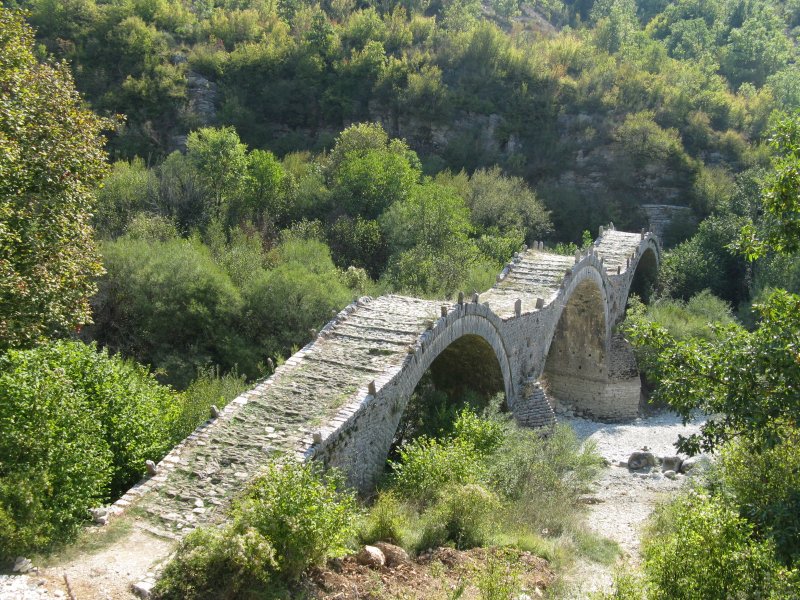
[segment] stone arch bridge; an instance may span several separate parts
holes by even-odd
[[[273,375],[236,399],[176,447],[157,466],[156,473],[136,485],[114,505],[115,513],[135,504],[144,514],[142,526],[167,537],[176,537],[199,524],[218,520],[227,501],[245,486],[269,458],[290,455],[318,459],[344,470],[351,485],[367,491],[379,477],[409,397],[426,371],[477,386],[488,386],[505,392],[507,405],[519,423],[541,427],[556,421],[545,391],[601,420],[620,420],[637,415],[641,385],[629,346],[612,329],[623,317],[629,292],[645,293],[655,277],[661,249],[652,233],[626,233],[603,227],[590,251],[566,257],[545,251],[541,242],[515,255],[490,290],[448,303],[391,295],[375,299],[363,298],[344,309],[318,333],[318,337],[278,367]]]

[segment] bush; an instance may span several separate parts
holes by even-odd
[[[188,385],[200,367],[219,365],[227,371],[238,365],[241,372],[252,376],[256,375],[256,357],[239,332],[238,320],[241,314],[242,300],[239,292],[228,275],[214,260],[209,249],[198,240],[177,239],[161,242],[123,237],[102,247],[107,274],[100,282],[101,290],[94,302],[96,324],[87,331],[103,345],[149,364],[162,371],[164,380],[180,387]]]
[[[674,502],[662,511],[644,547],[645,572],[652,589],[649,597],[655,600],[674,600],[703,598],[709,600],[724,600],[737,597],[757,598],[767,597],[776,583],[774,579],[778,572],[773,546],[768,542],[754,541],[752,525],[719,499],[704,492],[696,491]]]
[[[482,418],[468,408],[464,408],[460,413],[454,424],[455,438],[471,443],[476,451],[483,455],[490,455],[503,443],[506,435],[506,430],[503,423],[497,420]]]
[[[686,340],[694,338],[709,340],[714,340],[717,336],[714,325],[729,325],[734,323],[730,307],[726,302],[715,296],[708,290],[704,290],[686,301],[670,299],[660,299],[646,308],[642,307],[640,311],[647,320],[657,323],[665,328],[677,340]],[[638,300],[632,300],[632,306],[637,306]],[[633,315],[638,312],[634,308]]]
[[[197,377],[181,396],[181,403],[178,416],[173,429],[173,440],[177,442],[185,438],[197,427],[210,418],[210,406],[215,405],[221,409],[233,399],[250,387],[246,382],[245,377],[235,371],[222,375],[217,367],[199,370]]]
[[[352,493],[338,493],[336,479],[331,477],[321,478],[316,465],[292,463],[279,464],[273,463],[250,486],[242,499],[235,504],[231,512],[232,522],[221,531],[204,527],[194,532],[181,544],[175,557],[167,566],[155,590],[156,597],[163,599],[193,599],[247,597],[264,597],[265,592],[274,591],[275,587],[296,581],[309,566],[320,563],[328,556],[342,555],[354,535],[357,515],[355,499]]]
[[[253,528],[270,540],[276,552],[276,569],[282,578],[289,581],[297,580],[306,568],[319,563],[327,556],[336,556],[345,554],[348,542],[354,537],[357,513],[355,499],[352,493],[337,492],[338,482],[332,475],[322,479],[315,464],[271,464],[264,475],[255,480],[244,497],[233,510],[233,517],[239,528]]]
[[[547,439],[538,432],[517,428],[508,436],[489,461],[489,480],[500,495],[512,501],[509,510],[509,519],[521,524],[533,531],[547,530],[549,534],[558,535],[575,517],[575,499],[584,491],[599,469],[601,459],[595,453],[592,444],[582,444],[569,426],[558,425]]]
[[[464,549],[481,546],[487,543],[495,532],[496,520],[501,504],[496,495],[483,486],[475,483],[464,485],[451,485],[440,490],[436,501],[422,514],[422,531],[417,546],[418,550],[434,548],[452,543],[459,549]]]
[[[0,359],[0,534],[0,554],[7,556],[48,547],[55,543],[70,539],[88,516],[87,509],[117,496],[141,476],[147,459],[158,460],[172,444],[170,435],[177,410],[176,397],[172,391],[158,385],[145,368],[78,342],[63,341],[24,351],[11,351]]]
[[[403,530],[408,518],[408,509],[393,491],[385,491],[380,493],[370,509],[358,537],[364,543],[368,544],[378,541],[385,541],[396,544],[402,545],[404,541]]]
[[[428,504],[435,500],[442,489],[449,484],[458,484],[463,485],[481,482],[486,471],[479,453],[471,443],[458,438],[443,440],[421,436],[400,449],[400,461],[390,463],[394,471],[392,481],[393,487],[403,496],[422,505]]]
[[[154,592],[155,597],[164,600],[213,600],[247,596],[249,592],[265,587],[270,583],[275,565],[275,552],[267,539],[253,529],[237,535],[230,526],[222,529],[200,528],[190,533],[179,546],[174,559],[166,566]]]
[[[517,558],[511,551],[500,549],[492,549],[487,554],[487,560],[484,570],[477,575],[477,586],[480,592],[480,600],[504,600],[519,597],[521,589],[519,569],[517,565]]]
[[[741,514],[754,524],[759,538],[770,539],[775,545],[777,557],[785,564],[800,564],[800,479],[800,429],[785,427],[782,442],[771,447],[759,450],[745,440],[735,440],[725,446],[720,456],[718,475],[723,494],[731,497]]]

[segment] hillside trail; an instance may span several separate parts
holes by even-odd
[[[618,561],[636,563],[639,559],[641,528],[659,501],[676,493],[689,478],[680,475],[674,480],[663,477],[660,467],[648,472],[632,472],[620,465],[634,451],[646,448],[657,456],[676,455],[674,444],[680,434],[686,435],[698,431],[700,423],[683,426],[678,416],[664,412],[622,424],[607,424],[571,416],[559,415],[559,422],[569,424],[581,440],[594,442],[598,453],[609,463],[584,498],[588,505],[585,522],[589,529],[618,543],[622,552]],[[144,575],[155,559],[167,557],[174,546],[170,541],[156,537],[137,526],[135,516],[130,516],[132,523],[122,524],[117,532],[103,528],[90,528],[89,536],[109,537],[105,544],[98,540],[83,551],[70,552],[70,556],[41,568],[38,573],[21,576],[0,576],[0,600],[49,600],[69,597],[63,576],[67,573],[74,598],[81,600],[134,600],[130,585]],[[579,559],[564,576],[561,597],[572,600],[587,598],[591,592],[611,589],[613,567]],[[117,543],[107,543],[115,538]]]
[[[578,560],[564,576],[561,597],[570,600],[586,599],[592,592],[611,591],[613,571],[616,566],[627,563],[634,565],[639,563],[642,531],[643,527],[657,505],[676,494],[692,477],[678,474],[674,480],[664,476],[660,466],[648,470],[630,471],[625,465],[632,452],[645,449],[657,457],[678,455],[675,445],[679,436],[698,432],[703,421],[698,419],[684,426],[680,417],[670,412],[663,411],[625,423],[607,424],[570,416],[559,415],[559,422],[569,424],[581,440],[594,442],[597,451],[608,463],[584,499],[588,506],[585,523],[590,530],[619,544],[621,553],[615,565],[603,565],[584,559]]]

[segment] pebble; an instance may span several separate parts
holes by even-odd
[[[59,590],[51,592],[47,590],[40,580],[31,578],[26,575],[0,575],[0,600],[52,600],[65,597],[64,592]]]

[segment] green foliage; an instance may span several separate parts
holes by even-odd
[[[422,436],[401,448],[399,454],[399,461],[390,463],[393,469],[392,485],[403,497],[424,505],[433,501],[444,487],[451,484],[460,485],[479,483],[484,479],[484,468],[480,455],[471,442],[458,438],[440,441],[439,439]]]
[[[355,499],[351,492],[338,492],[339,483],[332,474],[322,479],[314,465],[272,465],[265,474],[257,479],[233,511],[234,520],[242,526],[255,529],[270,540],[276,551],[277,572],[286,580],[296,580],[308,566],[318,564],[327,556],[339,556],[344,553],[353,534],[356,514]]]
[[[477,586],[480,592],[480,600],[505,600],[509,598],[517,597],[520,592],[520,573],[519,568],[514,559],[513,553],[503,549],[492,549],[487,554],[487,560],[484,570],[477,575]]]
[[[236,535],[230,527],[224,529],[198,528],[191,532],[181,543],[172,561],[167,564],[154,591],[154,597],[163,600],[192,600],[229,598],[232,594],[245,598],[270,585],[275,567],[275,551],[268,539],[255,530],[244,531]]]
[[[100,130],[110,125],[83,107],[66,64],[41,63],[35,58],[33,32],[19,14],[2,7],[0,14],[0,85],[4,93],[0,109],[0,350],[31,345],[47,335],[66,333],[90,319],[88,298],[96,290],[94,280],[101,270],[92,237],[91,215],[94,202],[89,190],[107,171]]]
[[[263,597],[264,593],[277,585],[296,581],[309,566],[319,564],[328,556],[341,556],[355,532],[356,504],[353,494],[337,491],[337,481],[333,476],[322,477],[313,465],[292,463],[279,464],[271,463],[263,475],[256,479],[231,511],[231,522],[221,530],[202,528],[195,531],[182,543],[174,559],[167,565],[155,591],[156,598],[225,598],[233,594],[244,597]]]
[[[677,501],[661,515],[644,549],[645,571],[650,587],[648,599],[680,599],[703,598],[724,600],[733,597],[781,597],[769,595],[771,591],[780,593],[779,569],[774,561],[772,548],[769,543],[759,542],[752,538],[752,525],[718,499],[700,492],[695,492]]]
[[[142,476],[146,459],[159,460],[173,443],[173,424],[179,409],[177,398],[172,391],[159,385],[143,367],[78,342],[56,342],[25,351],[10,351],[0,359],[0,473],[0,542],[4,558],[48,547],[71,538],[88,515],[87,509],[116,497]]]
[[[409,517],[409,510],[397,494],[390,490],[380,492],[370,509],[359,532],[360,541],[369,544],[379,541],[384,541],[396,544],[404,544],[404,529]]]
[[[197,376],[180,396],[179,415],[173,427],[172,439],[176,441],[182,440],[210,418],[212,404],[220,409],[224,408],[230,401],[251,387],[246,381],[244,376],[238,374],[235,370],[229,373],[221,374],[219,368],[206,368],[199,371]]]
[[[191,132],[187,139],[187,158],[196,170],[201,185],[204,189],[206,206],[204,213],[212,218],[220,218],[224,216],[227,206],[236,195],[241,193],[242,183],[248,168],[248,158],[245,145],[241,143],[235,130],[229,126],[220,129],[204,128]],[[258,160],[258,154],[253,162]]]
[[[534,193],[521,178],[505,176],[497,166],[490,169],[480,169],[470,177],[466,203],[470,207],[472,223],[483,228],[495,227],[501,231],[521,230],[527,243],[543,239],[553,230],[549,217],[549,213]],[[499,260],[507,260],[508,255]]]
[[[454,437],[472,444],[476,451],[483,455],[490,455],[498,449],[505,442],[506,432],[505,424],[498,420],[479,417],[476,413],[465,407],[458,416],[453,425]]]
[[[334,261],[339,268],[346,268],[350,266],[366,269],[372,278],[378,278],[383,271],[388,257],[388,250],[383,233],[378,222],[374,220],[367,220],[359,215],[354,218],[346,217],[338,218],[331,228],[328,237]]]
[[[662,327],[647,321],[634,322],[628,329],[628,335],[633,344],[652,351],[643,355],[647,360],[646,367],[658,383],[654,398],[666,401],[687,420],[696,409],[715,416],[702,425],[701,434],[681,439],[679,447],[690,454],[714,449],[731,436],[739,435],[761,447],[770,447],[780,442],[784,435],[783,423],[796,428],[800,408],[796,391],[800,385],[800,363],[797,359],[800,297],[776,290],[757,310],[761,317],[758,326],[752,333],[734,325],[720,327],[714,341],[697,340],[677,341]]]
[[[153,201],[157,194],[158,180],[153,171],[147,168],[143,160],[135,159],[130,162],[122,161],[114,163],[111,172],[96,193],[97,204],[93,220],[97,235],[104,239],[113,239],[125,233],[137,213],[145,211]]]
[[[677,246],[666,254],[660,266],[658,286],[663,295],[686,300],[707,289],[716,296],[735,304],[746,298],[747,290],[744,276],[746,271],[746,260],[731,249],[745,220],[731,215],[712,217],[702,222],[697,232],[693,237]]]
[[[329,320],[333,311],[337,312],[352,300],[352,294],[344,285],[330,258],[330,253],[324,243],[311,240],[289,240],[279,246],[276,252],[280,261],[276,267],[262,273],[251,281],[243,290],[246,320],[251,324],[250,334],[256,340],[262,340],[262,354],[271,354],[293,346],[304,346],[312,337],[310,330],[319,327]]]
[[[100,282],[100,293],[94,300],[95,324],[89,330],[90,336],[105,346],[152,365],[162,372],[165,380],[179,386],[185,386],[193,379],[198,368],[217,364],[227,371],[238,364],[243,373],[255,375],[255,359],[237,329],[236,322],[242,310],[243,301],[240,293],[223,269],[215,262],[208,248],[199,241],[178,239],[159,242],[124,237],[115,241],[105,243],[102,248],[107,273]]]
[[[762,196],[762,203],[764,215],[761,225],[762,231],[757,231],[753,226],[743,227],[741,246],[750,259],[764,256],[769,250],[781,253],[794,253],[800,249],[800,184],[800,113],[789,116],[780,116],[775,119],[769,132],[769,144],[773,154],[771,170],[764,185]]]
[[[640,304],[638,300],[632,298],[629,313],[632,320],[643,318],[664,327],[671,337],[679,341],[686,341],[692,339],[713,340],[717,338],[718,326],[732,325],[734,322],[730,306],[725,302],[711,294],[708,290],[704,290],[687,301],[664,299],[657,300],[646,307]]]
[[[800,525],[797,518],[800,507],[800,481],[797,476],[800,466],[800,431],[786,427],[782,442],[768,449],[762,449],[743,440],[737,440],[725,446],[720,455],[717,473],[721,496],[730,498],[743,516],[755,525],[755,532],[760,539],[768,539],[774,544],[776,557],[785,564],[800,564]]]
[[[448,485],[438,491],[435,501],[421,514],[421,533],[416,545],[418,550],[434,548],[452,543],[459,549],[466,549],[485,545],[489,542],[497,527],[496,520],[501,505],[498,497],[484,486],[476,483],[471,483],[464,485]]]

